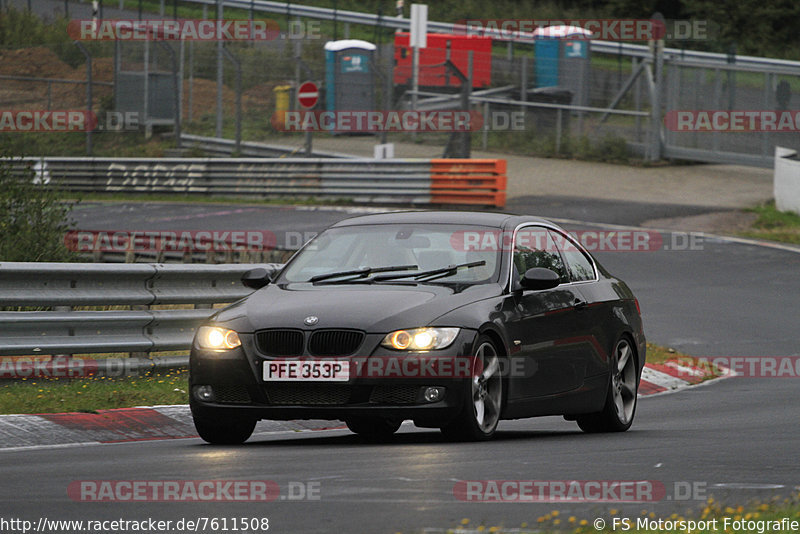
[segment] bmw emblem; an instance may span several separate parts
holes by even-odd
[[[317,316],[309,316],[304,319],[304,321],[305,325],[310,326],[317,324],[319,320]]]

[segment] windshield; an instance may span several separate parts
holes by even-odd
[[[480,251],[466,250],[458,236],[466,231],[483,232],[497,230],[487,227],[441,224],[420,225],[384,225],[339,227],[329,229],[317,236],[297,254],[283,272],[277,282],[307,282],[338,278],[333,274],[342,273],[341,279],[351,278],[355,281],[362,280],[373,272],[406,274],[410,275],[455,265],[482,261],[486,264],[460,269],[445,277],[436,279],[436,283],[463,283],[476,284],[496,281],[499,274],[499,254],[496,250]],[[392,277],[388,275],[376,278],[379,279],[409,282],[409,277]],[[359,270],[363,270],[364,276],[352,275]]]

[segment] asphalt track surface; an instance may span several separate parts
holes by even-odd
[[[345,430],[254,435],[244,447],[217,447],[192,439],[0,452],[0,517],[67,519],[167,519],[244,516],[270,518],[270,532],[412,532],[456,526],[463,517],[480,524],[516,527],[554,509],[581,519],[608,518],[611,507],[635,519],[644,508],[662,517],[700,507],[709,495],[731,504],[796,493],[800,478],[796,452],[800,437],[797,378],[732,378],[678,392],[641,399],[633,428],[624,434],[590,435],[581,433],[575,424],[551,417],[501,423],[497,439],[488,443],[446,444],[437,432],[404,426],[391,444],[367,445]],[[609,270],[626,280],[639,297],[649,340],[701,356],[787,356],[800,354],[800,253],[708,238],[695,250],[660,250],[644,252],[600,252],[595,255]],[[254,229],[315,231],[348,214],[346,210],[230,205],[100,205],[86,203],[75,213],[79,229]],[[73,501],[67,494],[67,485],[78,480],[181,480],[275,480],[283,497],[271,503],[93,503]],[[649,480],[665,487],[665,498],[649,503],[464,503],[453,495],[458,480]],[[579,204],[583,220],[634,225],[660,211],[681,215],[670,206],[610,205],[588,201]],[[290,483],[318,483],[319,500],[286,500]],[[516,202],[511,210],[565,218],[571,215],[550,205]],[[597,229],[595,225],[565,223],[568,230]],[[685,500],[680,490],[692,484],[697,490]],[[698,211],[683,207],[688,216]],[[669,233],[664,243],[673,244]]]

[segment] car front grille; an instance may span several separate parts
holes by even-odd
[[[267,385],[265,389],[270,404],[283,405],[343,405],[348,403],[353,392],[353,386],[338,384],[307,384],[276,383]]]
[[[393,405],[412,404],[416,403],[418,391],[420,387],[415,385],[378,385],[373,388],[369,401],[372,403],[388,405]]]
[[[361,345],[365,336],[363,332],[352,330],[320,330],[313,332],[309,341],[309,351],[312,355],[319,356],[345,356],[352,355]]]
[[[213,390],[215,395],[216,401],[220,403],[231,404],[251,404],[251,398],[247,390],[246,386],[240,385],[226,385],[224,386],[213,386]]]
[[[268,356],[289,357],[299,356],[303,354],[304,344],[304,336],[302,331],[298,330],[279,330],[266,330],[257,332],[255,336],[256,346],[260,353]]]

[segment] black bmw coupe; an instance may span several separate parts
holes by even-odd
[[[575,238],[556,225],[540,218],[496,213],[421,211],[360,216],[337,222],[310,241],[276,273],[259,268],[246,273],[242,283],[257,290],[249,296],[215,313],[196,333],[190,357],[190,404],[198,434],[209,443],[241,443],[249,438],[258,419],[343,419],[350,430],[368,439],[388,439],[409,418],[417,427],[438,428],[448,437],[461,440],[491,439],[500,420],[560,414],[587,432],[626,431],[632,424],[646,348],[638,302],[627,285],[600,266]]]

